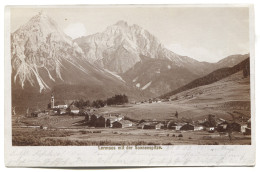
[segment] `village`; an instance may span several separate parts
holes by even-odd
[[[193,121],[189,119],[183,118],[179,118],[178,111],[174,112],[171,118],[163,120],[150,119],[146,119],[138,120],[129,118],[126,114],[122,113],[100,113],[97,109],[88,107],[81,109],[76,106],[73,102],[69,105],[68,105],[62,101],[55,101],[53,94],[51,97],[50,108],[46,109],[42,111],[38,111],[32,112],[29,116],[29,118],[42,118],[50,116],[60,116],[61,118],[65,115],[76,116],[84,116],[84,120],[74,123],[73,126],[86,126],[92,128],[130,128],[148,130],[162,130],[185,131],[204,131],[210,133],[218,132],[221,133],[226,133],[239,132],[245,135],[251,135],[251,119],[241,119],[234,121],[228,121],[221,118],[218,118],[214,115],[209,114],[205,119]],[[48,126],[41,125],[37,127],[47,130]],[[157,101],[158,103],[163,102],[161,100]]]

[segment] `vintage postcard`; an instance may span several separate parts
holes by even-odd
[[[114,166],[253,166],[255,162],[255,113],[254,90],[254,9],[251,5],[84,5],[82,6],[7,6],[5,10],[5,164],[10,167],[91,167]]]

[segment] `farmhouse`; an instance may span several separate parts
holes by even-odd
[[[228,129],[231,129],[229,130],[240,132],[241,130],[241,124],[237,123],[238,122],[234,122],[228,125]]]
[[[194,131],[199,131],[204,130],[204,127],[202,126],[194,126]]]
[[[133,123],[131,121],[127,120],[119,120],[121,121],[116,121],[112,123],[112,128],[123,128],[132,127],[133,125]]]
[[[182,126],[184,126],[186,123],[179,122],[169,121],[167,125],[167,128],[170,129],[176,130],[180,130]]]
[[[90,125],[96,127],[113,127],[113,125],[111,125],[115,122],[120,121],[124,119],[124,116],[120,115],[103,114],[94,114],[92,115],[85,115],[85,120],[90,122]]]
[[[145,124],[143,127],[143,129],[155,129],[156,124]]]
[[[183,125],[179,124],[175,124],[177,125],[175,127],[174,125],[172,129],[175,130],[180,130]]]
[[[114,115],[117,119],[117,121],[124,119],[124,115],[120,114],[116,114]],[[113,113],[111,116],[111,114],[108,116],[113,117]]]
[[[227,131],[228,127],[228,123],[226,122],[224,122],[220,124],[217,126],[217,131],[219,132],[223,132]]]
[[[182,130],[194,130],[194,126],[188,123],[184,125],[179,129]]]
[[[71,105],[69,108],[71,113],[75,114],[79,114],[79,107],[78,109],[75,105]]]
[[[101,117],[98,117],[95,123],[95,127],[106,127],[106,118],[103,116],[99,116]]]
[[[90,125],[95,127],[96,125],[97,119],[101,116],[97,114],[92,114],[90,117],[90,121],[89,119]]]
[[[251,135],[251,117],[247,122],[247,127],[245,129],[245,133],[243,134],[247,135]]]
[[[156,123],[152,122],[146,122],[144,123],[143,124],[142,129],[155,129],[156,127]]]
[[[187,123],[182,122],[178,122],[180,121],[176,119],[177,120],[170,120],[167,124],[167,128],[170,129],[176,130],[180,130],[181,127]]]
[[[34,112],[32,112],[31,115],[31,117],[43,117],[49,114],[44,112],[38,111]]]
[[[247,135],[251,135],[251,128],[246,128],[246,130],[244,134]]]
[[[246,132],[247,124],[243,124],[242,126],[241,124],[241,132],[244,133]]]
[[[169,129],[173,129],[176,125],[176,122],[174,121],[169,121],[167,124],[167,128]]]
[[[213,133],[215,131],[215,127],[207,127],[206,130],[211,133]]]
[[[137,127],[139,129],[155,129],[157,124],[156,122],[144,122],[140,123]]]
[[[61,114],[66,114],[67,110],[66,112],[66,109],[60,109],[60,114],[63,115]]]
[[[157,125],[156,123],[155,129],[163,129],[164,128],[164,124],[160,123],[158,123]]]
[[[122,119],[115,117],[117,116],[110,116],[106,118],[106,127],[113,127],[113,123],[121,120]]]

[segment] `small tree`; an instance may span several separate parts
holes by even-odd
[[[243,70],[243,77],[245,78],[250,75],[250,70],[249,65],[246,65],[244,69]]]
[[[51,103],[48,103],[47,106],[48,109],[51,109]]]
[[[89,100],[87,100],[84,102],[84,106],[88,106],[87,107],[91,106],[91,104]]]
[[[105,106],[105,102],[102,100],[95,100],[97,101],[93,101],[92,106],[96,108],[100,108]]]
[[[209,126],[211,127],[215,127],[216,125],[215,116],[210,114],[209,113],[208,118]]]
[[[175,117],[178,118],[178,112],[176,110]]]

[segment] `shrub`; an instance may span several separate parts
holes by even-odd
[[[84,130],[79,131],[83,134],[87,134],[88,132]]]
[[[183,137],[183,135],[181,134],[179,134],[178,137]]]
[[[93,133],[101,133],[101,131],[93,131]]]

